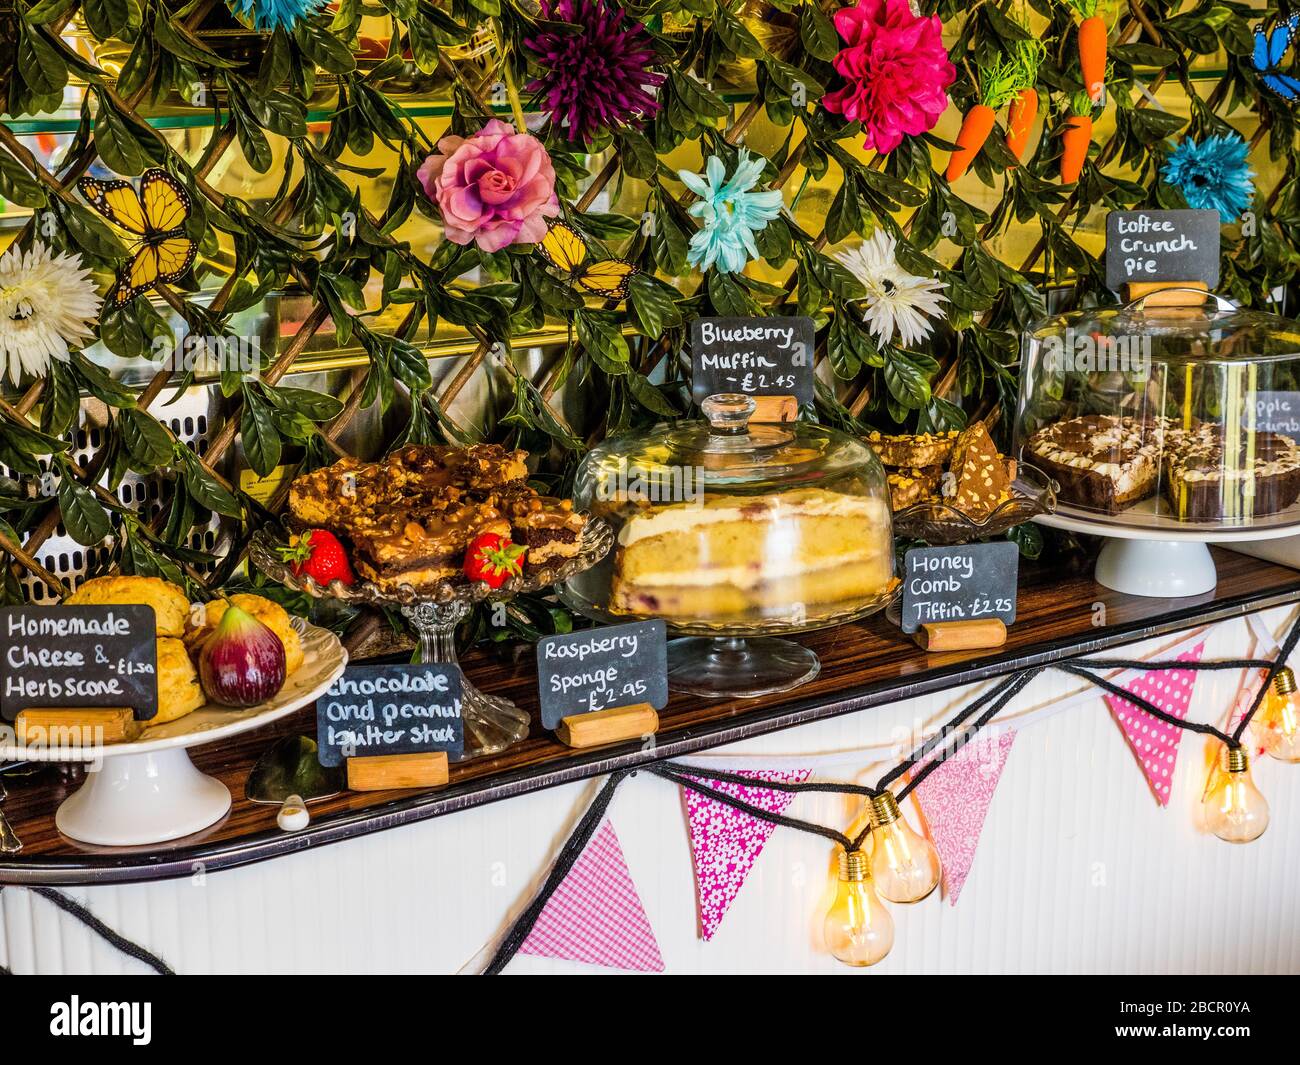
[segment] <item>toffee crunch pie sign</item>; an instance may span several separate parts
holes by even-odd
[[[1013,542],[1005,541],[999,543],[977,544],[911,549],[905,554],[902,608],[902,628],[905,633],[915,633],[922,625],[956,621],[999,619],[1009,626],[1015,621],[1019,550]]]
[[[814,324],[808,317],[773,317],[756,318],[702,318],[692,321],[690,331],[692,359],[692,397],[697,406],[710,396],[721,393],[740,393],[753,396],[794,396],[800,408],[814,402],[813,358],[814,346]]]
[[[1106,224],[1106,259],[1107,287],[1118,292],[1125,284],[1145,282],[1204,282],[1212,291],[1219,281],[1220,219],[1217,210],[1183,210],[1110,211]]]
[[[22,710],[39,708],[100,709],[132,709],[135,720],[151,720],[158,711],[158,682],[156,652],[156,620],[153,608],[146,605],[89,605],[60,607],[13,607],[0,610],[0,714],[12,722]]]

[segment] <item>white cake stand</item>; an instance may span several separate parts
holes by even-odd
[[[294,618],[301,640],[305,659],[273,699],[253,707],[237,710],[209,704],[175,721],[147,729],[139,741],[95,747],[62,745],[33,747],[18,743],[9,729],[0,743],[0,761],[85,763],[87,767],[84,785],[60,805],[54,818],[59,832],[79,842],[107,846],[142,846],[172,840],[204,829],[222,819],[231,807],[231,795],[225,784],[199,771],[190,760],[187,748],[222,740],[271,723],[317,700],[342,673],[347,662],[347,652],[333,633]]]
[[[1215,589],[1218,574],[1207,545],[1259,542],[1293,535],[1300,531],[1300,504],[1242,527],[1181,522],[1167,512],[1159,499],[1144,501],[1113,519],[1060,504],[1055,513],[1036,516],[1035,522],[1072,532],[1102,537],[1106,540],[1096,562],[1095,579],[1104,586],[1123,593],[1154,598],[1174,598],[1199,595]]]

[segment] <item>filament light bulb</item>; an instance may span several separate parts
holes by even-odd
[[[1275,677],[1259,709],[1251,720],[1252,733],[1266,753],[1275,758],[1289,762],[1300,762],[1300,694],[1295,675],[1289,667],[1283,667]]]
[[[827,913],[824,924],[824,934],[827,947],[837,960],[852,966],[866,967],[882,960],[892,948],[894,937],[893,920],[878,898],[872,884],[868,859],[860,850],[840,853],[835,899]]]
[[[937,851],[926,838],[913,830],[902,816],[896,799],[892,793],[886,791],[870,799],[873,846],[871,860],[871,871],[879,894],[889,901],[899,903],[914,903],[928,896],[939,883],[941,867]]]
[[[1267,801],[1254,785],[1250,772],[1248,756],[1243,748],[1228,748],[1223,757],[1221,768],[1217,768],[1211,778],[1203,804],[1206,826],[1217,837],[1231,843],[1243,843],[1253,841],[1263,834],[1269,824],[1269,811]]]

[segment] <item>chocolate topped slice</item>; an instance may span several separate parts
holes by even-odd
[[[1060,498],[1087,508],[1113,514],[1146,498],[1155,492],[1160,451],[1165,429],[1163,418],[1146,424],[1134,418],[1095,414],[1083,416],[1046,426],[1030,436],[1026,449],[1037,464],[1060,484]]]

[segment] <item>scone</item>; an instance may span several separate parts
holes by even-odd
[[[146,727],[160,725],[180,718],[195,710],[207,701],[194,666],[181,639],[175,638],[158,638],[156,645],[158,680],[158,711],[155,717],[143,723]]]
[[[284,649],[287,675],[291,675],[301,666],[304,657],[298,632],[292,626],[290,616],[278,603],[264,597],[248,593],[239,593],[224,599],[217,599],[205,604],[196,604],[188,616],[184,641],[194,655],[216,628],[230,603],[245,611],[272,630],[280,640]]]
[[[132,576],[111,576],[91,579],[85,582],[70,596],[63,601],[66,606],[91,605],[146,605],[153,608],[156,620],[156,630],[158,637],[183,637],[190,606],[188,597],[182,589],[160,578]]]

